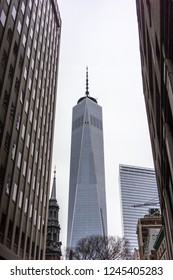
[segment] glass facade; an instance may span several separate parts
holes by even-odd
[[[159,201],[156,181],[155,172],[153,169],[147,168],[137,167],[125,165],[119,165],[119,175],[121,196],[122,216],[123,233],[125,238],[129,241],[129,249],[131,254],[135,253],[134,252],[134,248],[138,248],[138,244],[136,231],[137,229],[137,223],[139,218],[143,218],[148,212],[149,208],[160,208],[158,204],[154,205]],[[149,203],[149,206],[144,206],[143,203]],[[132,207],[135,205],[137,207]]]
[[[91,235],[107,235],[107,221],[106,204],[105,183],[104,160],[103,138],[102,117],[102,108],[94,101],[90,98],[86,97],[87,98],[81,98],[78,103],[73,109],[72,126],[71,153],[70,174],[69,202],[68,217],[67,248],[74,247],[81,238]]]

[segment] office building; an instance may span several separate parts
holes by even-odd
[[[102,108],[98,105],[97,100],[89,95],[88,86],[88,73],[87,71],[86,86],[86,95],[78,100],[77,105],[73,108],[72,125],[71,150],[70,173],[69,199],[68,218],[67,248],[73,248],[80,239],[92,235],[107,235],[107,222],[106,205],[105,182],[104,159],[103,131],[102,112]]]
[[[52,188],[51,196],[49,200],[48,218],[47,231],[47,235],[46,250],[45,259],[50,260],[60,260],[62,254],[61,251],[61,246],[63,244],[59,241],[60,237],[60,233],[59,214],[59,206],[57,202],[56,193],[56,171],[54,171],[53,185]]]
[[[44,259],[45,253],[48,204],[49,200],[52,154],[52,147],[53,143],[56,96],[61,23],[57,2],[52,0],[32,1],[21,0],[17,1],[11,0],[5,0],[0,2],[0,259]]]
[[[138,248],[138,243],[137,239],[136,230],[138,219],[143,217],[146,214],[148,214],[148,210],[152,205],[156,208],[159,208],[159,203],[157,187],[154,169],[133,166],[127,165],[119,165],[119,174],[120,188],[121,198],[122,218],[123,234],[125,238],[129,241],[129,250],[131,255],[135,254],[133,249]]]
[[[164,233],[167,246],[168,258],[173,259],[173,151],[173,73],[173,4],[173,0],[163,0],[153,1],[149,0],[145,1],[136,0],[138,26],[140,47],[143,90],[145,100],[151,143],[158,187],[161,208],[163,219]]]
[[[154,249],[154,244],[157,238],[159,232],[162,225],[160,212],[158,211],[151,211],[156,209],[149,209],[149,213],[142,218],[138,219],[137,228],[138,245],[139,251],[140,260],[151,260],[156,258],[156,253]]]

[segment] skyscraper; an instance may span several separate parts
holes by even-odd
[[[57,2],[52,0],[27,0],[21,0],[17,1],[13,0],[8,0],[0,2],[0,259],[44,259],[47,230],[47,217],[50,186],[50,176],[52,157],[52,152],[56,98],[56,92],[60,39],[61,21]]]
[[[137,13],[141,60],[141,65],[143,85],[143,91],[145,100],[151,143],[159,193],[160,203],[162,208],[163,224],[164,233],[167,246],[167,250],[169,259],[173,260],[173,76],[172,78],[173,69],[173,0],[163,0],[153,1],[149,0],[145,1],[136,0]]]
[[[136,234],[138,218],[143,218],[144,214],[148,214],[148,209],[152,206],[155,208],[159,208],[159,201],[156,181],[155,174],[154,170],[149,168],[145,168],[126,165],[119,165],[119,175],[121,196],[122,218],[123,232],[124,236],[129,242],[129,249],[131,254],[135,253],[134,252],[134,248],[138,248],[137,234]],[[148,205],[144,205],[146,202]]]
[[[90,235],[107,235],[107,214],[106,205],[105,182],[103,138],[102,107],[97,104],[97,100],[89,95],[88,86],[88,73],[87,71],[86,84],[86,95],[78,100],[77,105],[73,108],[72,125],[71,151],[70,172],[69,200],[68,217],[67,247],[74,247],[79,240]]]

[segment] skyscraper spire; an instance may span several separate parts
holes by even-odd
[[[86,94],[87,98],[89,95],[89,91],[88,78],[88,67],[86,67]]]
[[[54,173],[53,184],[52,188],[51,199],[56,199],[56,166],[54,169]]]

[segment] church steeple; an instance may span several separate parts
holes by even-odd
[[[53,184],[52,188],[51,199],[56,199],[56,169],[55,167],[54,172]]]
[[[51,196],[49,200],[49,207],[48,211],[49,211],[48,215],[47,234],[47,242],[45,258],[51,260],[55,259],[58,260],[61,258],[61,247],[62,243],[59,240],[60,233],[59,214],[59,206],[57,202],[56,193],[56,169],[54,169],[54,175],[52,189]]]

